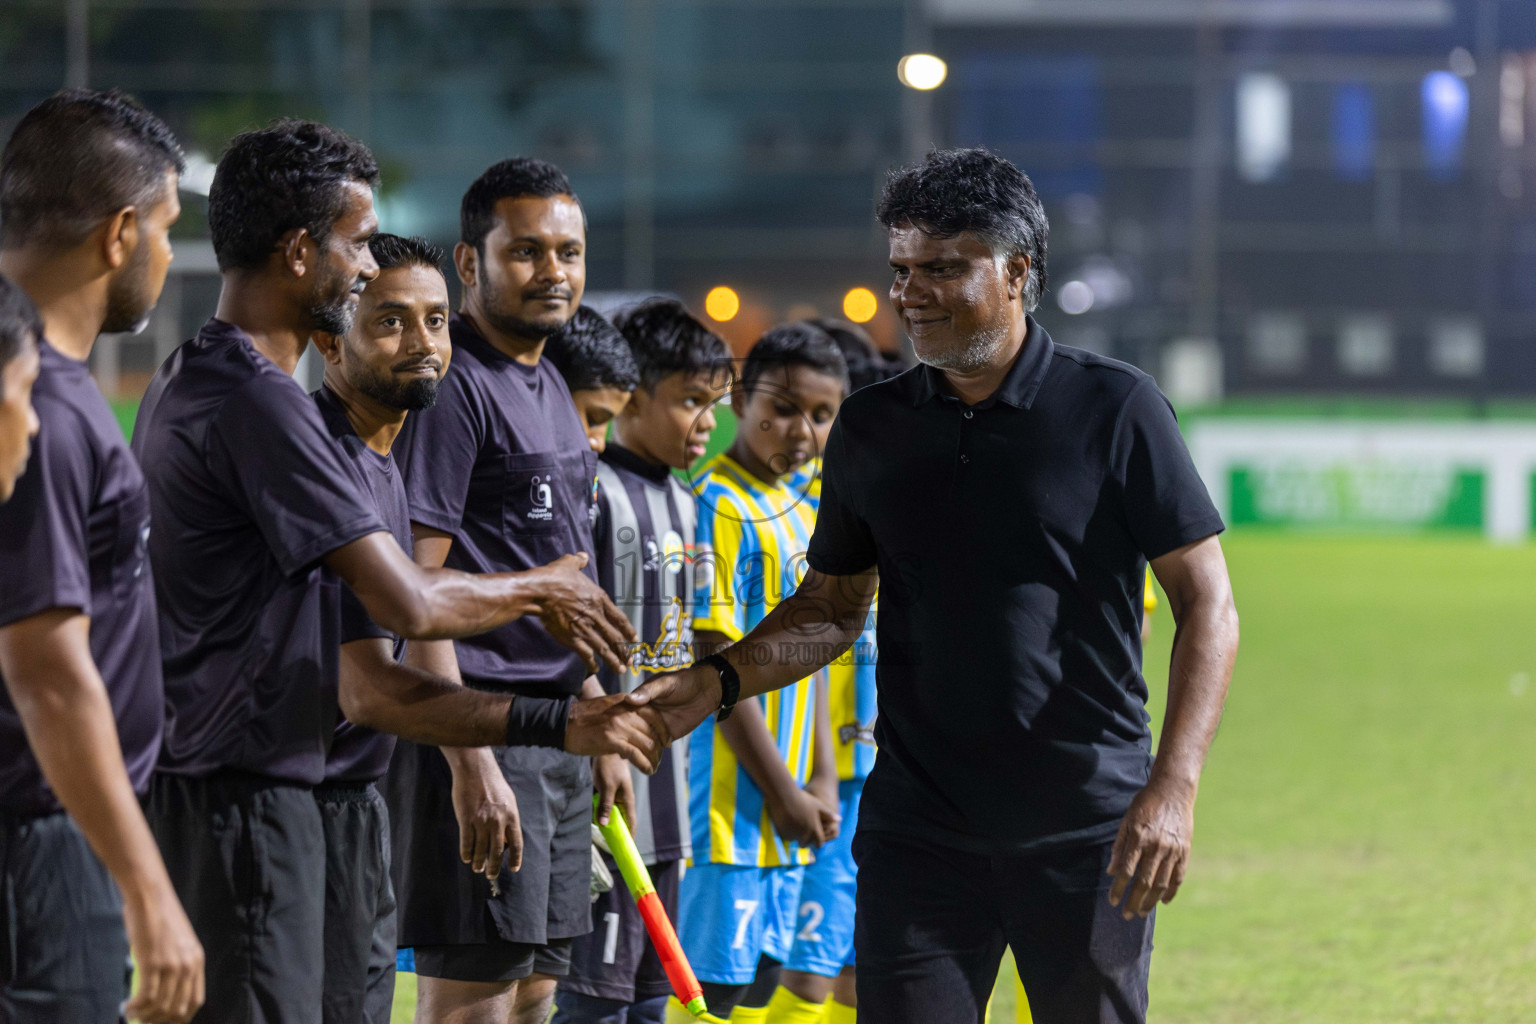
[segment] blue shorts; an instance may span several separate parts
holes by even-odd
[[[793,944],[784,965],[786,969],[834,978],[844,966],[853,966],[855,961],[853,944],[857,879],[857,869],[852,856],[851,848],[864,781],[842,781],[839,785],[840,808],[842,819],[838,839],[816,851],[814,863],[806,867],[801,890]]]
[[[760,955],[765,954],[781,962],[787,957],[794,933],[795,916],[804,867],[768,867],[704,864],[687,868],[680,883],[677,927],[681,944],[699,979],[712,983],[738,985],[752,982]]]

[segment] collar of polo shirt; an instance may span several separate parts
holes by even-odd
[[[1054,349],[1054,344],[1049,336],[1032,317],[1027,317],[1027,337],[1003,381],[995,392],[972,408],[987,408],[999,401],[1019,409],[1026,410],[1030,408],[1049,367]],[[913,391],[913,405],[918,406],[935,398],[954,398],[943,387],[941,370],[925,364],[919,364]]]

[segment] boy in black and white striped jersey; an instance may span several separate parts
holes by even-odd
[[[601,450],[597,479],[596,560],[600,584],[632,622],[641,639],[623,678],[605,670],[600,676],[608,692],[629,691],[650,675],[685,665],[692,661],[691,608],[696,514],[693,492],[673,470],[685,470],[702,455],[714,427],[713,404],[724,395],[730,379],[728,347],[673,299],[652,299],[619,313],[615,335],[608,338],[598,325],[573,321],[567,337],[552,338],[545,351],[566,378],[578,407],[612,405],[603,395],[625,383],[625,355],[639,375],[630,400],[616,411],[611,436]],[[571,974],[560,981],[553,1024],[661,1024],[670,987],[632,901],[621,884],[599,898],[593,909],[593,932],[574,941]],[[655,776],[635,776],[637,822],[631,823],[638,846],[669,914],[675,917],[681,864],[690,854],[685,740],[669,748]],[[595,433],[593,409],[586,409],[582,416]]]

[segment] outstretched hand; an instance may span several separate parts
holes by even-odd
[[[572,707],[567,725],[564,749],[569,753],[587,756],[617,755],[647,774],[653,774],[659,766],[663,750],[673,739],[662,715],[652,708],[634,705],[621,693],[577,701]]]
[[[565,555],[537,570],[537,616],[556,641],[580,654],[589,673],[595,673],[603,663],[616,672],[623,673],[629,664],[631,647],[637,638],[633,626],[598,584],[581,572],[589,559],[585,553]]]
[[[720,707],[721,687],[718,670],[708,665],[696,665],[653,677],[630,693],[626,699],[632,705],[645,707],[656,713],[667,729],[670,739],[686,735]]]

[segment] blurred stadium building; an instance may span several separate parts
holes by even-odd
[[[0,130],[61,83],[124,87],[166,117],[194,155],[186,186],[203,190],[230,134],[285,113],[326,119],[371,143],[386,172],[379,204],[386,229],[453,241],[461,189],[486,165],[511,153],[548,157],[569,171],[590,214],[589,289],[594,293],[673,292],[700,309],[712,288],[733,289],[735,314],[721,329],[739,346],[779,318],[838,313],[852,288],[884,292],[884,244],[870,211],[886,169],[935,145],[987,144],[1033,175],[1052,218],[1051,288],[1039,314],[1057,338],[1146,366],[1185,404],[1272,393],[1427,395],[1481,403],[1536,390],[1536,4],[1501,0],[517,0],[10,0],[0,12]],[[190,201],[182,223],[174,281],[148,334],[98,346],[97,371],[107,391],[132,396],[155,364],[209,312],[217,288],[200,203]],[[948,61],[948,79],[930,93],[905,88],[894,73],[901,55],[931,51]],[[883,346],[899,345],[894,319],[879,302],[869,326]]]

